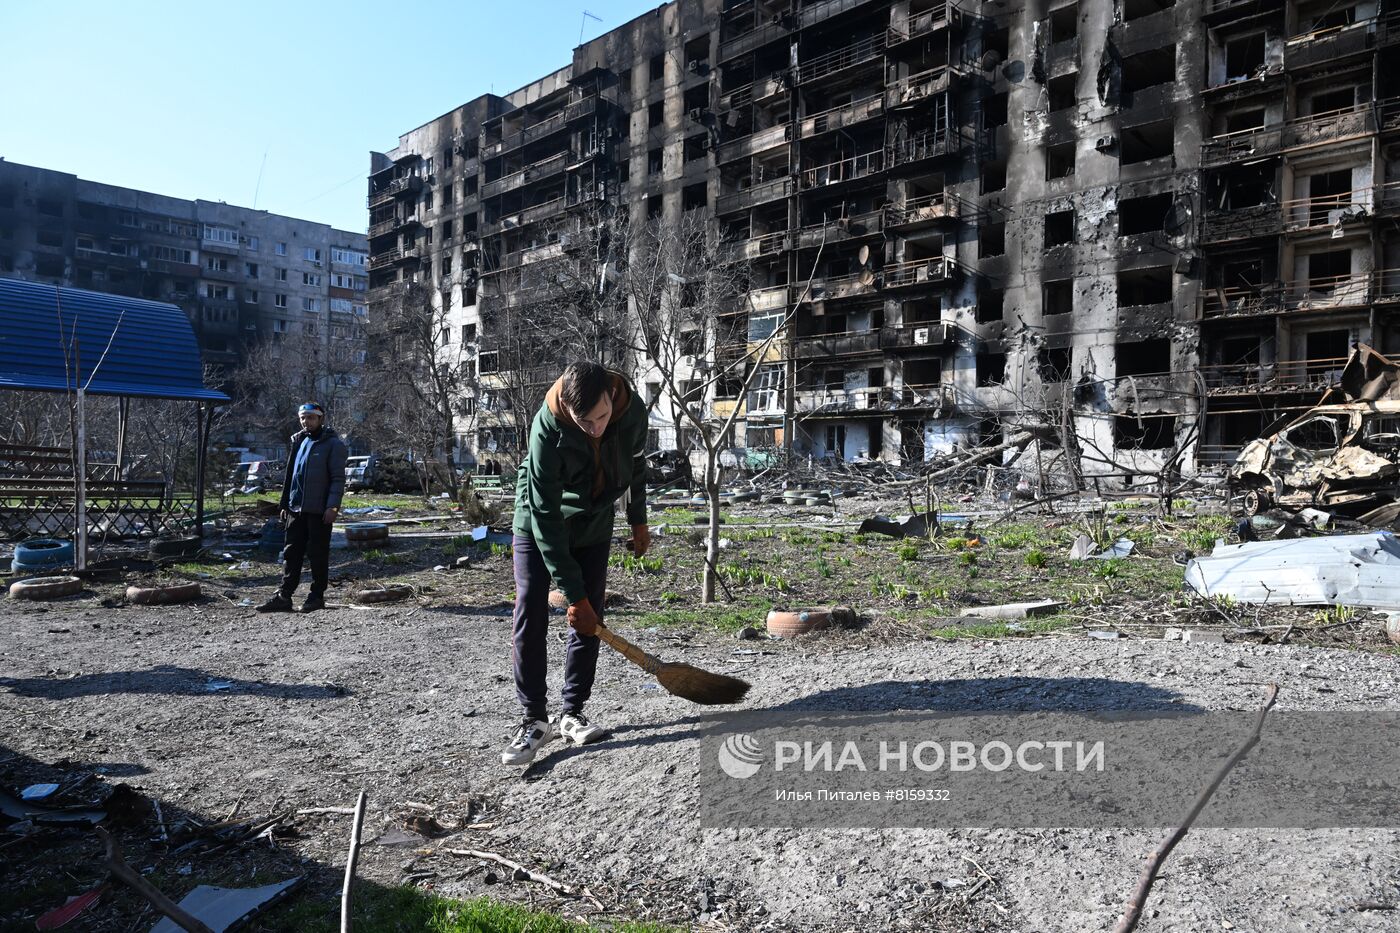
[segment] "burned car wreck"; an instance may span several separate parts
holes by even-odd
[[[1228,472],[1232,492],[1243,497],[1244,511],[1251,516],[1274,508],[1294,512],[1311,507],[1377,527],[1392,527],[1400,516],[1400,366],[1366,345],[1357,345],[1343,368],[1339,384],[1328,389],[1314,408],[1276,423],[1243,449]]]

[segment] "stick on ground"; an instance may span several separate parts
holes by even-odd
[[[1251,735],[1222,765],[1212,780],[1202,791],[1178,828],[1171,833],[1148,861],[1123,913],[1112,933],[1130,933],[1136,928],[1158,873],[1173,849],[1184,837],[1216,791],[1231,771],[1259,741],[1265,718],[1275,701],[1278,693],[1278,684],[1269,684],[1266,690],[1264,704],[1260,709]]]
[[[115,840],[105,829],[99,827],[95,830],[105,847],[105,862],[112,875],[126,884],[143,897],[161,913],[190,933],[212,933],[209,927],[179,906],[128,865],[120,855]]]
[[[353,881],[357,862],[363,819],[366,803],[366,793],[361,790],[356,804],[342,892],[341,907],[341,933],[351,933],[351,912]]]
[[[604,910],[603,904],[584,888],[581,892],[542,873],[533,871],[513,860],[489,851],[470,849],[446,849],[449,854],[472,857],[494,862],[520,873],[529,880],[542,884],[569,897],[586,899],[600,911]]]

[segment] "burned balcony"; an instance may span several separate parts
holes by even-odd
[[[886,325],[881,330],[880,347],[887,351],[893,351],[945,346],[952,343],[954,339],[954,327],[950,322],[932,321],[926,322]]]
[[[891,110],[903,107],[911,107],[929,100],[949,90],[955,77],[961,73],[958,68],[944,63],[904,77],[890,83],[886,90],[886,107]]]
[[[423,187],[423,177],[416,175],[407,175],[391,181],[379,190],[370,194],[368,198],[368,207],[373,207],[387,203],[400,196],[405,195],[417,194]]]
[[[722,143],[718,150],[717,161],[722,164],[753,156],[785,144],[791,139],[791,124],[780,124]]]
[[[1285,310],[1296,311],[1353,307],[1362,307],[1370,302],[1373,274],[1368,272],[1351,272],[1343,274],[1328,276],[1315,276],[1303,281],[1287,283],[1282,292],[1282,305]]]
[[[717,201],[716,212],[721,215],[745,210],[758,205],[789,197],[794,192],[794,179],[789,175],[754,184],[741,190],[720,196]]]
[[[938,31],[949,27],[960,10],[956,5],[945,0],[935,0],[931,3],[917,5],[927,7],[917,12],[911,11],[910,15],[901,21],[892,24],[887,31],[887,45],[892,47],[929,36]]]
[[[804,138],[844,128],[883,115],[885,102],[884,93],[878,93],[872,96],[835,107],[804,117],[800,124],[800,136]]]
[[[1202,7],[1201,19],[1212,27],[1217,27],[1223,24],[1270,12],[1281,12],[1285,6],[1283,0],[1205,0]]]
[[[741,108],[755,103],[762,104],[785,92],[788,88],[788,79],[786,70],[780,70],[764,78],[722,94],[719,100],[719,106],[722,111]]]
[[[1287,69],[1294,70],[1328,64],[1356,56],[1369,54],[1375,47],[1377,19],[1371,18],[1339,26],[1320,29],[1306,34],[1289,38],[1285,45],[1284,62]]]
[[[849,240],[881,235],[883,228],[883,215],[879,210],[866,213],[836,218],[825,222],[805,226],[796,232],[796,247],[802,249],[809,249]]]
[[[970,148],[976,148],[980,136],[973,131],[959,127],[944,127],[922,132],[889,146],[887,150],[888,168],[909,167],[939,159],[958,155]]]
[[[886,170],[886,154],[883,149],[869,152],[828,163],[803,169],[801,176],[801,185],[804,190],[849,182],[873,175]]]
[[[880,353],[882,349],[882,333],[880,329],[868,329],[860,331],[806,335],[800,335],[795,339],[792,354],[799,359],[859,356]]]
[[[874,294],[876,278],[873,272],[865,269],[854,273],[813,278],[807,291],[807,299],[813,302],[828,302]]]
[[[569,161],[570,153],[566,150],[487,183],[482,188],[482,199],[496,197],[526,185],[563,172]]]
[[[977,206],[951,193],[941,191],[909,199],[902,204],[890,203],[884,207],[885,224],[887,228],[894,229],[911,230],[940,225],[947,226],[963,220],[975,221],[978,215]]]
[[[1376,189],[1372,187],[1324,194],[1325,189],[1318,190],[1317,180],[1326,176],[1312,175],[1315,192],[1313,196],[1285,201],[1282,206],[1284,229],[1291,233],[1310,232],[1325,229],[1340,230],[1351,224],[1365,220],[1373,210]],[[1350,170],[1340,173],[1350,178]]]
[[[1252,362],[1202,366],[1200,371],[1208,390],[1213,394],[1230,394],[1236,392],[1256,392],[1262,390],[1294,392],[1300,391],[1321,392],[1338,381],[1347,358],[1335,358],[1264,362]]]
[[[833,17],[865,5],[873,0],[816,0],[803,4],[800,10],[800,23],[803,28],[810,27]]]
[[[756,259],[761,257],[778,255],[787,249],[789,236],[787,231],[778,231],[748,238],[737,243],[736,248],[739,255],[747,259]]]
[[[757,4],[746,2],[738,6],[749,8],[749,14],[743,24],[731,32],[727,27],[719,48],[719,61],[724,62],[752,52],[768,44],[788,37],[797,23],[791,14],[781,10],[773,11],[758,8]],[[724,16],[730,20],[738,10],[733,7],[725,10]]]
[[[1388,305],[1400,303],[1400,268],[1376,270],[1373,274],[1372,291],[1372,300],[1377,304],[1384,304]]]
[[[1282,144],[1284,149],[1289,150],[1316,146],[1374,134],[1377,129],[1375,109],[1369,102],[1332,111],[1296,118],[1285,123]]]
[[[401,258],[402,250],[399,246],[396,246],[373,253],[369,258],[368,263],[369,269],[380,269],[391,265],[395,263]]]
[[[1226,288],[1220,287],[1202,289],[1202,314],[1209,317],[1223,316],[1276,314],[1283,309],[1283,287],[1278,285],[1260,286],[1247,285]]]
[[[800,390],[795,393],[795,409],[800,413],[811,415],[836,415],[857,411],[878,411],[892,406],[894,396],[892,390],[885,386],[850,388],[842,386],[828,386]]]
[[[877,34],[844,47],[812,58],[798,65],[795,74],[797,83],[806,84],[865,65],[873,65],[880,61],[885,47],[885,34]]]
[[[760,313],[785,310],[788,304],[789,286],[784,285],[769,286],[751,290],[748,294],[748,310],[752,313]]]
[[[965,278],[968,271],[952,257],[939,256],[889,264],[883,269],[883,286],[886,291],[919,287],[932,287],[945,288]]]
[[[1218,135],[1202,143],[1201,164],[1203,168],[1215,167],[1235,162],[1260,159],[1281,152],[1284,128],[1280,125],[1256,127]]]

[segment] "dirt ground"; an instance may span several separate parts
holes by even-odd
[[[1117,830],[703,830],[696,812],[702,728],[709,712],[669,696],[606,648],[589,713],[612,729],[612,738],[580,750],[553,743],[529,770],[504,768],[497,757],[518,717],[509,665],[509,557],[476,550],[472,569],[433,573],[452,543],[437,541],[399,563],[338,551],[329,612],[263,616],[238,603],[270,591],[272,564],[226,562],[176,571],[205,577],[208,596],[190,607],[125,607],[113,582],[51,604],[0,603],[0,783],[11,787],[96,770],[99,784],[128,783],[161,804],[160,816],[118,831],[129,858],[176,898],[198,883],[248,884],[305,874],[308,887],[253,929],[318,930],[334,912],[350,817],[295,810],[351,806],[361,788],[370,794],[360,872],[366,886],[388,889],[408,882],[454,898],[487,894],[575,917],[649,919],[702,930],[1109,930],[1160,832]],[[1025,561],[1036,542],[1003,542],[999,553],[964,562],[965,546],[930,547],[904,560],[890,541],[814,541],[759,537],[731,544],[793,579],[787,589],[736,575],[736,601],[698,625],[689,599],[662,599],[684,582],[683,535],[662,542],[660,569],[616,566],[613,587],[629,598],[615,626],[654,653],[743,677],[754,685],[744,707],[792,710],[1120,709],[1172,703],[1207,710],[1256,708],[1265,682],[1280,684],[1279,709],[1396,710],[1400,668],[1372,620],[1291,611],[1225,620],[1168,592],[1135,602],[1122,594],[1160,590],[1178,542],[1161,537],[1106,578],[1097,570]],[[1176,851],[1153,895],[1142,930],[1400,930],[1400,830],[1195,830]],[[47,829],[21,837],[0,830],[0,930],[33,929],[33,918],[101,879],[100,847],[87,832]],[[878,606],[860,631],[828,631],[791,641],[734,639],[733,628],[766,607],[814,596],[829,579]],[[957,604],[1035,597],[1054,589],[1089,593],[1036,635],[997,629],[947,630]],[[1191,621],[1243,632],[1282,620],[1311,629],[1317,642],[1345,629],[1351,650],[1270,642],[1269,632],[1237,635],[1230,645],[1163,640],[1160,626]],[[288,813],[269,836],[233,846],[180,848],[177,827],[221,821],[234,812],[252,825]],[[591,892],[606,913],[449,849],[491,850]],[[96,931],[147,930],[154,917],[135,896],[121,892],[70,928]],[[376,608],[347,606],[352,589],[369,578],[414,581],[419,598]],[[398,833],[409,815],[474,825],[437,840]],[[807,563],[848,557],[851,578],[795,574],[796,553]],[[911,566],[921,575],[908,592],[870,592],[873,571],[895,580]],[[1129,637],[1099,641],[1083,633],[1107,627]],[[554,638],[551,683],[557,697],[560,640]]]

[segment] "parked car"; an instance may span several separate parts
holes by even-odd
[[[402,455],[373,453],[368,455],[348,457],[345,470],[347,490],[370,490],[378,492],[423,493],[421,477],[426,470],[429,480],[429,492],[448,488],[445,468],[436,461],[412,460]]]
[[[279,462],[268,460],[257,460],[244,462],[234,465],[229,474],[228,484],[232,491],[251,493],[266,491],[280,488],[283,481],[284,466]]]

